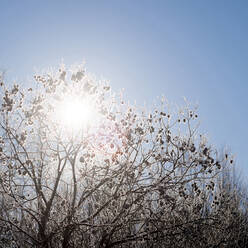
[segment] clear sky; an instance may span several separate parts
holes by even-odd
[[[125,95],[131,102],[136,99],[138,103],[151,102],[164,93],[170,102],[183,104],[182,97],[186,97],[191,103],[198,103],[202,129],[208,133],[211,142],[218,147],[228,146],[236,156],[237,164],[248,178],[248,132],[247,128],[248,118],[248,67],[248,0],[210,0],[206,1],[192,0],[100,0],[77,1],[61,0],[56,1],[12,0],[0,0],[0,69],[6,69],[10,78],[19,80],[24,85],[34,73],[36,68],[41,69],[58,66],[62,60],[68,65],[85,61],[87,69],[97,76],[110,80],[110,84],[116,90],[125,87]]]

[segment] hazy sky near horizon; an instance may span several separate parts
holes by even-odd
[[[116,91],[124,87],[126,98],[132,102],[136,99],[139,104],[150,103],[163,94],[170,102],[182,105],[184,96],[190,102],[199,104],[199,115],[201,122],[201,129],[207,133],[211,142],[220,148],[227,146],[235,154],[237,166],[248,176],[247,146],[248,140],[247,124],[248,120],[248,68],[248,1],[236,0],[210,0],[206,1],[190,0],[139,0],[65,1],[1,0],[0,13],[0,69],[7,71],[8,78],[16,80],[24,85],[34,74],[36,69],[42,69],[58,66],[62,60],[68,65],[85,61],[87,69],[98,77],[110,80],[110,84]]]

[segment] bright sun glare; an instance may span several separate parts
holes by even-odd
[[[85,99],[83,100],[71,97],[70,97],[62,101],[59,105],[57,112],[58,121],[66,128],[75,131],[77,131],[88,126],[93,123],[96,117],[96,112],[90,101]]]

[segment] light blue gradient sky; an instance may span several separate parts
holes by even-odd
[[[150,103],[163,93],[170,102],[181,104],[183,95],[192,103],[199,103],[199,110],[201,122],[201,128],[209,134],[210,141],[219,147],[228,146],[236,156],[237,164],[247,177],[248,173],[247,149],[248,137],[247,125],[248,121],[248,72],[247,68],[248,60],[248,1],[235,0],[216,0],[200,1],[180,0],[148,1],[144,0],[66,1],[2,0],[0,4],[0,69],[7,69],[9,78],[18,80],[24,84],[34,73],[35,68],[41,69],[56,66],[63,60],[68,65],[85,60],[87,69],[98,76],[110,80],[111,84],[115,90],[125,87],[125,95],[131,102],[135,100],[142,105],[144,101]]]

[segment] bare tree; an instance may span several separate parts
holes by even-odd
[[[1,79],[1,88],[2,100],[0,126],[1,130],[0,147],[1,168],[0,173],[1,207],[0,227],[4,228],[19,247],[146,247],[159,247],[163,244],[173,247],[186,247],[195,242],[198,229],[206,224],[207,219],[204,206],[205,189],[214,190],[213,180],[225,161],[220,159],[217,152],[197,130],[197,110],[188,105],[176,112],[170,110],[163,98],[159,107],[154,107],[152,111],[143,110],[124,102],[120,95],[115,96],[107,83],[97,81],[80,66],[69,70],[62,66],[58,71],[51,71],[44,75],[35,75],[36,86],[26,89],[16,85],[10,87]]]

